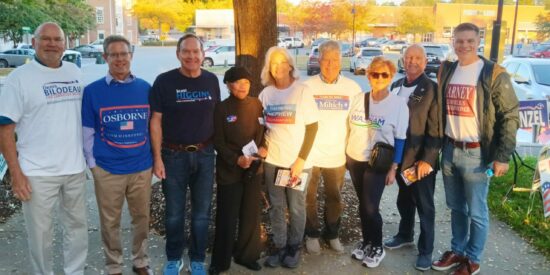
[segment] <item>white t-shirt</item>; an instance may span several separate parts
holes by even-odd
[[[348,120],[349,132],[346,154],[353,159],[359,161],[367,161],[370,156],[372,148],[376,142],[384,142],[394,146],[394,139],[406,139],[406,135],[409,119],[409,110],[407,104],[407,99],[395,95],[391,93],[381,101],[377,102],[373,100],[371,94],[369,105],[369,120],[365,120],[364,98],[365,94],[360,94],[354,97],[351,108]]]
[[[407,103],[410,96],[414,91],[416,89],[417,85],[416,85],[409,87],[405,87],[404,85],[397,87],[395,87],[391,92],[391,93],[407,99]]]
[[[59,68],[55,69],[46,67],[33,60],[33,61],[16,69],[8,76],[0,96],[0,116],[8,117],[16,123],[18,159],[23,172],[27,176],[56,176],[80,173],[85,169],[85,163],[83,155],[81,117],[81,103],[83,87],[80,69],[72,63],[66,62]]]
[[[310,88],[319,111],[318,131],[315,140],[310,156],[314,166],[329,168],[339,167],[345,164],[345,152],[347,128],[346,123],[353,97],[361,92],[360,86],[354,81],[341,75],[335,84],[328,84],[321,80],[320,75],[309,78],[305,83]]]
[[[447,121],[445,129],[445,134],[455,140],[467,142],[475,142],[479,141],[479,117],[477,111],[477,85],[480,73],[483,67],[483,62],[481,59],[467,66],[458,66],[445,90],[446,104],[446,109],[447,113],[446,118]]]
[[[267,128],[266,137],[268,152],[266,162],[281,167],[290,167],[297,158],[305,135],[305,126],[318,121],[318,111],[311,92],[306,91],[307,87],[305,84],[295,81],[289,88],[280,90],[272,86],[265,87],[259,96],[264,109],[264,121]],[[312,168],[312,163],[309,155],[303,168]]]

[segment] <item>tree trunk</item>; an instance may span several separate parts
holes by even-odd
[[[270,47],[276,45],[277,33],[276,0],[233,0],[234,11],[235,29],[236,51],[236,64],[248,69],[252,75],[252,80],[250,94],[252,96],[257,96],[263,88],[260,79],[261,70],[264,64],[265,54]]]

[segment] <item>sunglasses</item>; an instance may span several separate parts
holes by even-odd
[[[380,77],[384,79],[386,79],[390,77],[390,75],[389,74],[385,72],[381,73],[375,72],[371,72],[370,71],[369,76],[375,79],[379,79]]]

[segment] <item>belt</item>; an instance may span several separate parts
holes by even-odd
[[[465,149],[471,149],[480,147],[482,145],[478,142],[469,142],[457,141],[449,137],[447,137],[449,142],[454,146],[458,148]]]
[[[168,149],[176,151],[195,152],[201,150],[207,146],[208,144],[209,146],[210,141],[206,141],[206,142],[194,144],[179,144],[164,142],[162,143],[162,147]]]

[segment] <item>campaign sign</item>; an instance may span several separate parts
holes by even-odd
[[[520,128],[525,129],[533,128],[533,124],[539,124],[541,128],[548,126],[548,115],[547,100],[529,100],[527,101],[519,101],[519,110]]]
[[[2,154],[0,154],[0,182],[3,179],[8,167],[7,168],[7,163]]]

